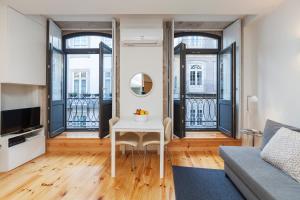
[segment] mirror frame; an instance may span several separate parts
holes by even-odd
[[[133,95],[137,96],[138,97],[145,97],[149,96],[152,92],[154,87],[154,83],[152,78],[151,77],[151,76],[146,73],[142,72],[137,72],[139,73],[136,73],[132,76],[131,77],[129,80],[129,89]],[[131,88],[131,81],[133,78],[134,77],[139,74],[143,74],[146,75],[150,78],[152,82],[152,86],[150,91],[146,94],[142,95],[136,94]]]

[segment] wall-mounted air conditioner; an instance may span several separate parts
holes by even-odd
[[[125,40],[121,42],[122,46],[129,47],[151,47],[160,46],[162,45],[162,41],[157,40],[145,39],[140,39],[138,40]]]
[[[124,47],[153,47],[162,46],[163,36],[162,27],[161,29],[155,28],[123,28],[125,29],[121,29],[121,45]]]

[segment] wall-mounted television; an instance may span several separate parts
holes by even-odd
[[[14,134],[22,133],[27,131],[30,130],[41,127],[40,122],[40,107],[31,107],[33,108],[28,108],[11,110],[7,110],[1,111],[1,135]]]

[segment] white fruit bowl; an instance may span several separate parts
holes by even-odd
[[[148,115],[136,115],[135,113],[134,117],[135,115],[135,121],[140,122],[146,122],[148,119]]]

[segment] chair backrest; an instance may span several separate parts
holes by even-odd
[[[168,118],[165,118],[163,122],[164,126],[165,136],[166,141],[168,144],[171,140],[172,134],[172,122],[171,118],[167,117]]]
[[[115,123],[118,122],[119,118],[117,117],[112,117],[109,121],[109,134],[111,134],[112,128]]]
[[[167,118],[164,118],[163,123],[164,129],[166,127],[168,122],[170,118],[169,117],[165,117]]]

